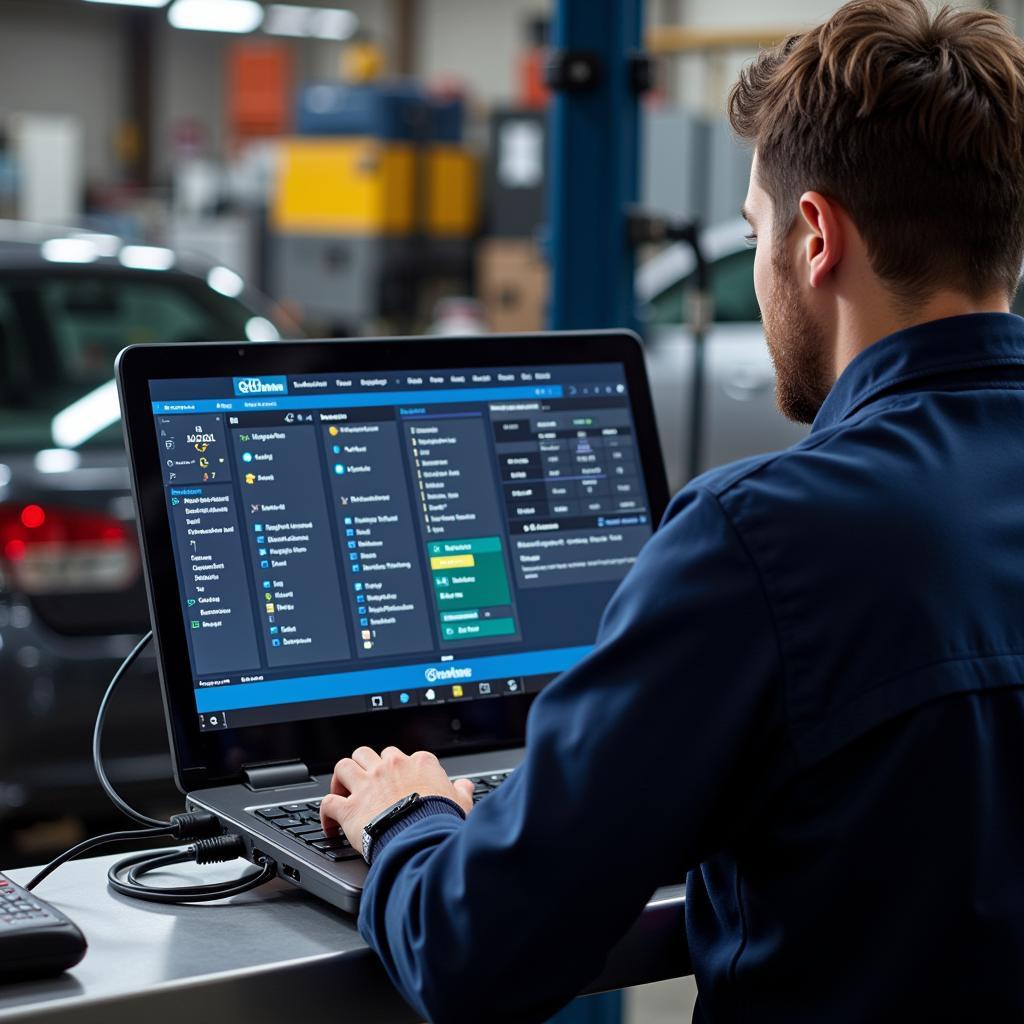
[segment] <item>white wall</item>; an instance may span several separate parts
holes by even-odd
[[[41,0],[4,0],[0,5],[0,126],[6,123],[9,114],[21,112],[71,114],[80,120],[84,134],[84,155],[86,174],[92,180],[111,180],[116,168],[114,146],[125,108],[126,87],[121,36],[116,8],[103,9]]]
[[[487,104],[506,103],[515,96],[516,61],[527,40],[526,28],[532,15],[551,13],[552,0],[419,0],[417,19],[418,36],[415,53],[416,71],[429,79],[442,74],[461,78],[469,85],[475,98]]]

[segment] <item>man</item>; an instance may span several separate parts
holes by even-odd
[[[434,795],[377,837],[359,925],[410,1002],[435,1021],[541,1021],[590,980],[657,885],[687,871],[687,934],[700,995],[695,1019],[712,1022],[1008,1021],[1024,1017],[1024,321],[1007,313],[1024,254],[1024,46],[993,13],[944,10],[933,18],[920,0],[853,0],[823,25],[755,58],[729,97],[732,126],[756,148],[745,214],[757,239],[755,282],[784,412],[814,427],[795,448],[707,473],[684,488],[608,607],[594,652],[541,693],[530,713],[526,758],[511,780],[472,812],[468,785],[449,783],[432,755],[361,749],[339,763],[322,814],[358,844],[368,820],[412,792]]]

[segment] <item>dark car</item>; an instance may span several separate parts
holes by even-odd
[[[0,680],[4,689],[0,722],[0,837],[10,864],[17,856],[8,843],[18,826],[60,815],[95,822],[109,817],[109,806],[97,784],[89,758],[92,725],[102,693],[118,664],[149,625],[112,369],[115,354],[127,344],[228,339],[274,340],[292,331],[275,324],[268,302],[229,269],[156,247],[125,245],[112,236],[81,232],[57,232],[0,223]],[[112,779],[142,802],[173,802],[161,702],[151,650],[119,691],[111,711],[105,749]]]

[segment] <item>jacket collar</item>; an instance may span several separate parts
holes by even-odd
[[[913,326],[884,337],[861,352],[848,364],[831,390],[813,422],[812,432],[834,426],[853,414],[881,393],[905,386],[911,391],[914,380],[991,365],[1024,364],[1024,318],[1013,314],[981,313],[951,317]]]

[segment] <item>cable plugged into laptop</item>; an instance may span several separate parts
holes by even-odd
[[[201,865],[225,862],[245,856],[246,849],[240,836],[232,834],[221,834],[195,843],[189,847],[188,851],[195,862]]]
[[[208,839],[212,837],[223,838],[229,838],[221,835],[222,829],[219,821],[215,815],[205,812],[187,812],[171,816],[170,823],[174,828],[173,837],[183,841]],[[244,855],[244,849],[241,854],[232,854],[238,856]]]
[[[217,816],[206,812],[186,812],[173,815],[168,822],[152,818],[131,807],[113,788],[102,764],[101,740],[106,711],[115,688],[152,638],[151,630],[135,646],[116,671],[100,703],[93,732],[93,764],[101,785],[116,807],[145,828],[110,833],[88,839],[65,851],[39,871],[25,887],[30,891],[64,863],[98,847],[118,842],[132,842],[141,839],[168,839],[194,842],[184,849],[151,850],[129,856],[114,864],[108,872],[108,884],[117,892],[137,899],[168,904],[202,902],[228,898],[263,884],[276,876],[276,864],[265,858],[259,858],[256,872],[223,882],[172,887],[147,885],[139,881],[142,875],[173,865],[192,862],[203,866],[246,857],[245,845],[240,835],[224,834]]]
[[[117,893],[144,901],[167,904],[210,902],[238,895],[260,886],[276,877],[276,865],[266,857],[259,860],[258,870],[240,878],[224,882],[177,886],[151,886],[138,881],[144,874],[174,865],[192,862],[203,865],[229,861],[245,855],[245,844],[239,835],[225,834],[198,841],[188,848],[161,852],[149,851],[127,857],[111,866],[108,872],[108,884]]]

